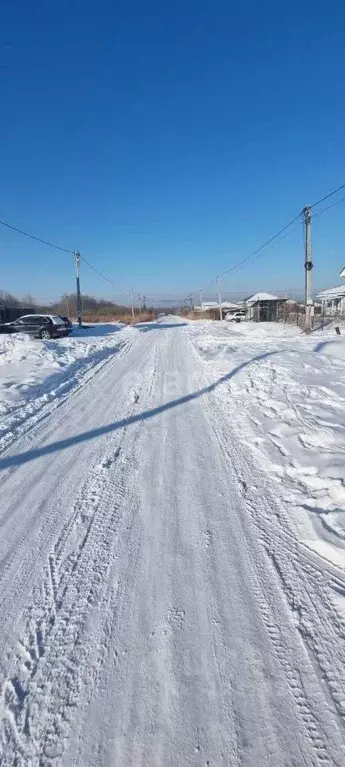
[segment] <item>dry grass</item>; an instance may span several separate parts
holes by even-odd
[[[154,312],[148,312],[136,313],[133,320],[131,313],[125,314],[101,314],[90,312],[86,312],[83,316],[83,321],[89,323],[116,323],[130,325],[135,325],[135,324],[153,321],[157,318],[157,314]]]

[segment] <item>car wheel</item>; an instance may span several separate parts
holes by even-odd
[[[42,329],[39,334],[39,337],[42,339],[50,339],[52,336],[50,330],[46,329]]]

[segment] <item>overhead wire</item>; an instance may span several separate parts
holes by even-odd
[[[314,219],[319,216],[326,212],[330,209],[343,202],[345,202],[345,196],[335,201],[329,205],[324,208],[320,211],[314,214],[313,215],[313,219]]]
[[[299,220],[297,226],[296,226],[282,234],[282,236],[278,238],[278,237],[268,245],[267,244],[267,249],[270,249],[274,247],[289,236],[295,231],[299,228],[303,226],[303,221]],[[232,272],[236,272],[240,269],[245,265],[246,261],[242,261],[233,268]],[[258,249],[255,255],[252,256],[252,261],[256,261],[258,257],[262,254],[262,249]],[[300,219],[300,216],[296,217]]]
[[[245,258],[230,268],[219,273],[218,277],[221,277],[232,272],[240,267],[245,264],[256,256],[263,250],[269,246],[272,243],[300,218],[301,214],[300,213],[294,218],[254,251]]]
[[[280,241],[290,234],[290,231],[284,234],[294,223],[301,219],[302,213],[300,213],[258,248],[243,259],[229,268],[219,273],[217,277],[207,283],[203,288],[203,290],[210,285],[215,284],[218,278],[238,271],[243,266],[250,261],[255,260],[260,253],[267,248],[276,244],[277,241]],[[326,195],[318,200],[310,206],[312,209],[336,194],[345,188],[345,183],[336,188]],[[321,215],[331,208],[345,201],[345,197],[344,197],[334,202],[314,215],[313,218]],[[298,228],[296,226],[293,231]]]
[[[345,184],[343,184],[326,195],[311,205],[310,207],[313,208],[325,201],[335,194],[344,189],[345,189]]]
[[[207,283],[204,287],[203,290],[210,285],[214,284],[219,278],[237,271],[250,261],[255,260],[262,251],[276,244],[278,238],[283,239],[291,232],[284,234],[297,220],[301,218],[302,213],[300,213],[290,221],[264,243],[246,257],[228,269],[224,270],[218,274],[216,278]],[[63,252],[73,255],[74,251],[57,244],[36,236],[0,219],[0,225],[25,236],[31,239]],[[87,259],[84,256],[80,256],[81,260],[89,266],[100,277],[113,286],[125,292],[133,290],[132,288],[120,286],[101,272]],[[345,184],[343,184],[315,202],[309,207],[314,208],[345,188]],[[345,201],[345,196],[315,214],[314,218],[321,215],[331,208]],[[185,300],[189,299],[188,295]],[[136,293],[139,297],[141,295]]]
[[[25,236],[35,241],[71,255],[74,255],[74,250],[68,249],[62,246],[39,237],[17,227],[2,220],[0,220],[0,225]],[[121,286],[106,276],[99,270],[89,261],[84,256],[80,255],[80,259],[85,263],[96,273],[103,279],[110,284],[116,287],[125,292],[132,290],[126,287]]]
[[[73,254],[73,251],[56,244],[31,234],[21,229],[2,220],[0,220],[0,224],[31,239],[66,253]]]
[[[80,259],[85,263],[99,276],[107,282],[113,286],[116,287],[125,292],[126,292],[132,289],[130,288],[126,288],[120,285],[104,275],[101,271],[94,267],[92,263],[85,258],[84,256],[80,255]]]

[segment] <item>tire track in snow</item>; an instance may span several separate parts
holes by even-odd
[[[80,688],[86,685],[91,696],[89,660],[94,652],[94,634],[90,645],[87,639],[87,621],[93,617],[102,628],[98,643],[99,653],[91,672],[94,682],[107,649],[106,641],[107,627],[102,625],[104,601],[102,590],[114,561],[114,549],[121,524],[124,503],[130,496],[135,473],[134,443],[143,423],[139,421],[135,429],[127,427],[107,439],[108,447],[101,462],[94,466],[75,503],[68,523],[59,536],[45,566],[42,583],[34,589],[31,602],[25,610],[16,656],[10,663],[12,670],[1,688],[0,713],[2,724],[0,747],[1,764],[7,767],[15,763],[20,767],[45,767],[62,754],[75,708],[78,703]],[[155,368],[156,349],[154,345],[150,382],[142,403],[141,396],[146,381],[142,372],[136,376],[138,382],[127,395],[130,403],[126,416],[132,415],[150,396]],[[111,583],[112,599],[116,595],[116,587]]]
[[[204,398],[206,412],[234,478],[245,500],[245,507],[248,514],[242,525],[248,544],[248,553],[257,576],[253,588],[267,632],[271,640],[273,650],[280,662],[305,728],[314,755],[312,764],[323,765],[341,765],[344,760],[336,762],[329,755],[329,743],[335,742],[342,751],[345,760],[344,733],[345,699],[345,680],[344,625],[331,614],[332,609],[324,574],[300,558],[297,541],[290,528],[289,521],[283,509],[277,505],[268,481],[263,479],[245,456],[243,447],[234,436],[222,395],[216,390],[210,406],[208,398]],[[291,613],[292,621],[297,628],[301,641],[300,649],[297,642],[292,645],[276,610],[279,598],[272,599],[271,584],[263,579],[264,569],[259,567],[262,556],[253,537],[253,522],[257,529],[260,543],[270,558],[274,572],[281,583]],[[332,708],[339,714],[339,726],[336,730],[329,714]],[[328,710],[322,711],[325,706],[324,691],[328,697]],[[312,660],[313,674],[308,671],[308,659]],[[204,372],[205,384],[211,383]],[[306,669],[303,678],[300,672],[301,667]],[[262,492],[264,486],[266,491],[263,499]],[[320,712],[325,714],[320,721]]]
[[[47,503],[47,498],[45,494],[37,514],[33,519],[29,517],[30,523],[30,529],[23,525],[21,537],[16,539],[11,546],[11,535],[8,531],[13,513],[13,504],[9,504],[8,512],[4,511],[0,518],[0,530],[7,545],[3,547],[5,552],[0,558],[0,612],[14,623],[17,613],[17,601],[18,597],[16,579],[13,573],[13,568],[18,559],[25,561],[28,550],[28,537],[33,531],[36,538],[34,556],[41,558],[46,545],[46,539],[50,532],[47,525],[42,526],[41,517],[45,511]],[[112,372],[116,372],[119,361],[127,358],[130,351],[134,352],[132,341],[124,343],[119,353],[92,371],[75,391],[71,392],[64,402],[58,403],[57,407],[63,406],[60,418],[60,423],[74,421],[74,413],[80,407],[85,408],[85,400],[90,392],[95,396],[90,387],[96,387],[96,396],[102,389],[102,383],[108,379]],[[29,428],[29,434],[23,432],[21,446],[29,450],[32,443],[39,436],[41,442],[50,438],[56,438],[57,421],[54,408],[52,412],[46,413],[53,418],[39,419],[38,423]],[[2,472],[2,483],[18,472],[20,477],[21,465]],[[61,504],[68,503],[69,499],[65,489],[67,476],[61,476]],[[54,514],[50,514],[49,524],[58,524],[63,509],[54,509]],[[41,484],[45,474],[44,469],[37,473],[35,479],[37,484]],[[55,462],[48,464],[48,477],[55,474]],[[18,500],[21,501],[21,494],[26,492],[26,487],[22,492],[18,481]],[[26,578],[32,579],[31,567],[26,573]],[[28,494],[27,504],[30,504],[32,496]],[[35,505],[35,486],[32,501]],[[73,465],[69,464],[67,470],[73,469]],[[4,637],[0,636],[0,652],[1,650],[1,641]],[[30,434],[34,426],[38,428]],[[21,520],[19,520],[19,531],[21,528]],[[38,533],[37,537],[35,531],[37,527]],[[15,449],[16,442],[11,450]],[[45,420],[43,425],[40,420]]]
[[[331,697],[339,714],[344,715],[344,662],[337,664],[329,637],[333,633],[331,623],[328,627],[325,643],[325,618],[316,611],[309,593],[317,590],[319,606],[321,596],[326,597],[322,575],[305,566],[300,568],[295,539],[288,535],[284,535],[283,529],[288,526],[288,519],[281,520],[278,528],[271,523],[275,512],[273,499],[268,499],[266,514],[262,516],[263,506],[262,501],[252,485],[246,491],[246,504],[252,521],[259,526],[259,539],[270,557],[274,568],[281,582],[290,607],[294,622],[306,646],[311,649],[321,671],[327,681]],[[313,680],[309,678],[309,691],[305,691],[305,683],[301,677],[299,669],[307,666],[306,659],[296,656],[294,646],[289,648],[277,615],[274,610],[275,600],[270,599],[270,588],[268,583],[263,591],[262,572],[258,566],[259,559],[249,549],[249,554],[257,574],[257,582],[252,586],[257,596],[257,602],[275,653],[280,662],[304,724],[316,758],[316,764],[331,765],[337,764],[328,755],[328,741],[339,740],[332,726],[325,728],[325,722],[320,722],[314,708],[315,698],[319,699],[319,708],[325,700],[320,696],[318,679],[314,689]],[[243,470],[243,455],[240,469],[233,453],[228,453],[228,444],[223,443],[222,448],[238,471]],[[247,465],[246,476],[253,476],[251,467]],[[305,575],[309,575],[309,582],[305,582]],[[244,521],[243,528],[247,535],[246,525]],[[237,444],[237,460],[240,451]]]

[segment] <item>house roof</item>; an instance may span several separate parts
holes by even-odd
[[[280,299],[276,296],[265,292],[260,292],[256,294],[255,294],[247,299],[246,299],[244,303],[249,304],[254,304],[260,301],[276,301]]]
[[[318,293],[317,298],[325,299],[340,298],[345,296],[345,284],[337,286],[327,289]]]
[[[341,277],[345,277],[345,266],[343,267],[342,268],[339,275]]]

